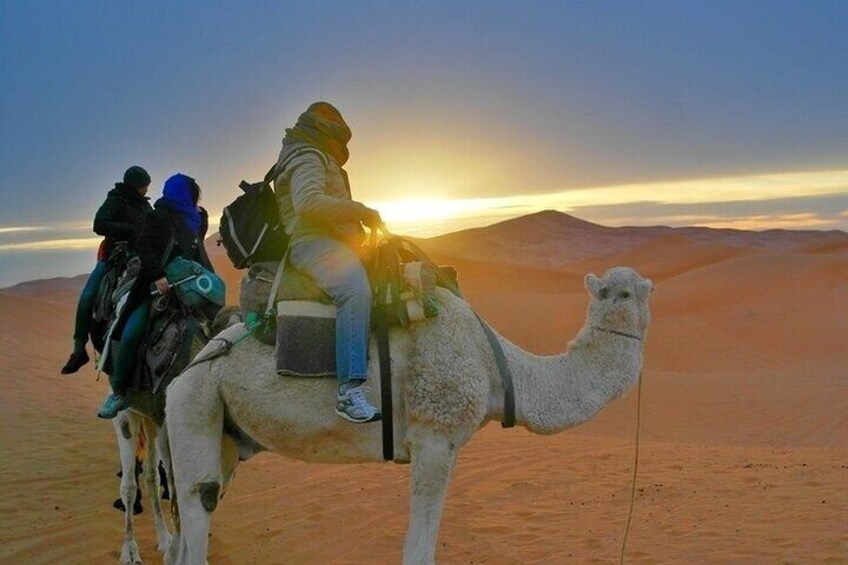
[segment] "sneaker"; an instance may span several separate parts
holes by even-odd
[[[361,385],[350,389],[338,395],[335,411],[338,415],[347,420],[354,423],[364,423],[377,421],[381,419],[381,414],[378,409],[371,405],[365,396],[365,392],[369,389]]]
[[[90,359],[86,351],[82,350],[83,351],[74,351],[70,356],[67,362],[61,370],[61,374],[71,374],[76,372],[83,366],[88,363]]]
[[[98,410],[97,417],[105,419],[113,419],[121,411],[129,407],[129,402],[123,397],[112,393],[104,402]]]

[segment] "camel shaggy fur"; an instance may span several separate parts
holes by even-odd
[[[348,463],[383,461],[380,424],[353,425],[337,417],[333,409],[337,385],[333,379],[300,379],[280,377],[275,372],[274,348],[245,338],[226,356],[192,366],[169,386],[166,414],[178,508],[177,528],[165,559],[167,564],[205,564],[211,516],[238,463],[261,449],[306,461]],[[485,423],[503,418],[504,390],[491,347],[470,305],[440,289],[439,316],[390,334],[392,367],[394,379],[395,460],[412,464],[410,512],[403,563],[432,564],[445,495],[459,450]],[[584,422],[638,381],[643,362],[643,346],[650,318],[648,303],[653,284],[628,267],[607,270],[602,279],[590,274],[584,279],[590,298],[586,324],[562,356],[538,356],[527,353],[498,335],[513,374],[517,423],[539,434],[551,434]],[[376,350],[371,352],[368,377],[374,390],[380,390]],[[243,324],[226,329],[218,338],[234,341],[245,333]],[[214,339],[206,348],[216,347]]]

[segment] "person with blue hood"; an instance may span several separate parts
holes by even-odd
[[[125,310],[131,312],[124,322],[119,345],[115,353],[110,379],[112,392],[96,413],[99,418],[111,419],[129,406],[126,394],[134,372],[140,344],[144,337],[150,313],[152,300],[149,290],[153,285],[161,296],[171,291],[165,272],[165,265],[178,256],[198,262],[210,271],[214,270],[202,243],[209,223],[205,212],[198,204],[201,189],[194,179],[184,174],[179,173],[168,178],[164,185],[162,197],[154,203],[153,211],[146,216],[144,225],[137,239],[136,249],[141,262],[141,273]]]
[[[128,168],[123,175],[123,182],[117,182],[95,215],[93,227],[94,232],[104,237],[98,252],[98,260],[85,285],[78,301],[73,338],[73,350],[68,360],[61,370],[61,374],[71,374],[76,372],[90,360],[86,347],[91,329],[91,317],[99,287],[106,273],[109,259],[119,242],[125,242],[129,251],[133,251],[136,238],[142,227],[144,218],[151,208],[146,194],[152,178],[144,168],[136,165]]]

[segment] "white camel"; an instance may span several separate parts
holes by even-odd
[[[122,470],[121,475],[120,496],[124,506],[125,520],[124,540],[120,555],[121,565],[138,565],[142,563],[139,547],[135,538],[133,517],[136,498],[139,491],[135,469],[140,443],[146,444],[142,475],[151,510],[154,518],[158,550],[164,553],[168,548],[170,536],[163,517],[159,495],[160,490],[158,466],[159,454],[164,454],[163,459],[167,468],[169,461],[167,457],[167,435],[150,418],[132,410],[124,410],[112,422],[117,436]]]
[[[165,391],[161,390],[155,394],[147,392],[130,392],[132,407],[119,413],[112,421],[117,439],[122,468],[121,475],[120,496],[123,503],[125,520],[124,539],[120,554],[120,564],[125,565],[140,565],[142,561],[139,546],[135,538],[133,509],[138,490],[135,468],[141,437],[145,438],[146,444],[143,478],[155,525],[158,551],[163,553],[168,549],[171,535],[164,521],[159,494],[160,490],[158,463],[161,458],[165,469],[170,469],[170,454],[165,427]],[[241,316],[234,307],[226,307],[220,311],[211,325],[211,332],[217,332],[226,327],[241,322]],[[205,342],[199,344],[199,339],[193,339],[190,345],[193,354],[197,353]]]
[[[177,527],[165,559],[168,564],[205,564],[211,516],[238,463],[263,449],[306,461],[344,463],[382,461],[381,424],[352,425],[334,414],[336,383],[330,379],[298,379],[278,376],[275,371],[274,348],[245,338],[226,356],[192,366],[169,386],[166,414],[178,508]],[[504,410],[504,389],[492,350],[472,309],[464,302],[442,289],[438,317],[390,333],[394,385],[395,461],[412,463],[410,513],[404,551],[404,564],[433,564],[440,519],[447,487],[460,448],[487,422],[501,420]],[[628,267],[607,270],[602,279],[590,274],[584,280],[590,296],[587,321],[565,354],[544,357],[529,354],[498,335],[513,375],[517,423],[538,434],[552,434],[587,421],[610,401],[620,396],[638,380],[643,362],[643,346],[650,318],[648,303],[653,284]],[[379,370],[376,352],[372,351],[368,377],[374,389],[379,390]],[[244,333],[243,324],[227,329],[217,337],[232,340]]]

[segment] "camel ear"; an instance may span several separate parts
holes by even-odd
[[[640,300],[647,300],[654,288],[653,282],[649,279],[645,279],[637,283],[636,287],[637,295]]]
[[[600,279],[594,274],[591,273],[586,275],[584,279],[584,283],[585,287],[592,297],[599,299],[599,295],[602,284]]]

